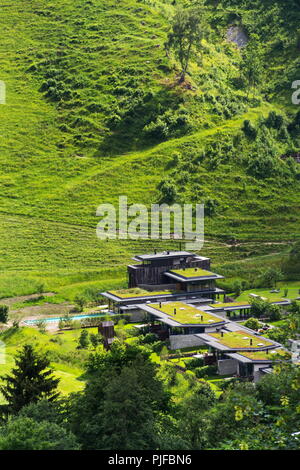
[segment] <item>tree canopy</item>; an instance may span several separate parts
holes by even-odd
[[[176,12],[173,19],[171,32],[169,33],[166,45],[166,51],[173,50],[177,59],[179,60],[181,67],[180,81],[184,81],[192,55],[201,49],[201,42],[204,35],[204,25],[203,21],[204,15],[204,10],[198,6],[191,8],[179,8]]]

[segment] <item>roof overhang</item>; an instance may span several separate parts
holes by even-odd
[[[133,260],[138,261],[140,262],[153,260],[158,259],[168,259],[172,258],[189,257],[193,257],[193,258],[198,255],[185,251],[166,251],[164,252],[149,254],[137,255],[132,258]]]
[[[167,272],[163,274],[179,282],[185,282],[198,281],[215,280],[220,279],[224,279],[224,276],[219,275],[217,274],[213,274],[210,276],[195,276],[187,277],[177,274],[171,272]]]
[[[194,298],[199,300],[199,296],[213,294],[223,294],[224,290],[217,288],[212,289],[207,289],[204,291],[182,292],[167,294],[151,295],[127,297],[119,297],[109,292],[101,292],[100,295],[111,300],[116,303],[120,304],[124,304],[132,302],[140,303],[144,303],[148,301],[162,300],[165,299],[169,300],[183,298],[181,299],[188,298],[192,300],[194,296]],[[207,298],[202,300],[207,301]]]

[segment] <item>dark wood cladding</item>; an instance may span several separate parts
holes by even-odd
[[[114,338],[114,322],[112,321],[104,321],[103,323],[102,321],[98,328],[98,331],[106,340]]]
[[[98,333],[103,336],[103,344],[106,350],[109,350],[114,339],[115,332],[114,331],[114,322],[112,321],[102,321],[98,327]]]
[[[210,260],[208,259],[200,260],[194,259],[191,257],[184,262],[179,263],[174,262],[174,259],[168,260],[164,260],[164,265],[161,264],[162,260],[160,260],[160,265],[147,264],[136,265],[132,266],[128,266],[128,280],[129,288],[137,287],[144,284],[154,285],[163,284],[171,284],[175,282],[173,280],[164,275],[165,272],[172,269],[189,268],[198,267],[203,269],[210,270]]]

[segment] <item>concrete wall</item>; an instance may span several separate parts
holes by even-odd
[[[232,375],[237,373],[238,366],[238,362],[236,360],[232,359],[222,359],[218,361],[218,373],[221,375]]]
[[[265,365],[264,367],[260,364],[254,364],[253,380],[255,383],[259,381],[265,374],[259,370],[261,369],[269,366]]]
[[[201,346],[205,344],[200,338],[194,335],[170,335],[169,340],[170,338],[170,348],[173,350],[183,348],[194,347]]]

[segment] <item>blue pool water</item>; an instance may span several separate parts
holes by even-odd
[[[107,315],[107,313],[105,314],[95,314],[91,315],[85,314],[73,316],[70,317],[71,320],[79,320],[87,318],[91,318],[102,317]],[[59,322],[63,317],[53,317],[49,318],[43,319],[46,323],[52,323]],[[35,324],[41,319],[36,319],[32,320],[25,320],[24,323],[29,324]]]

